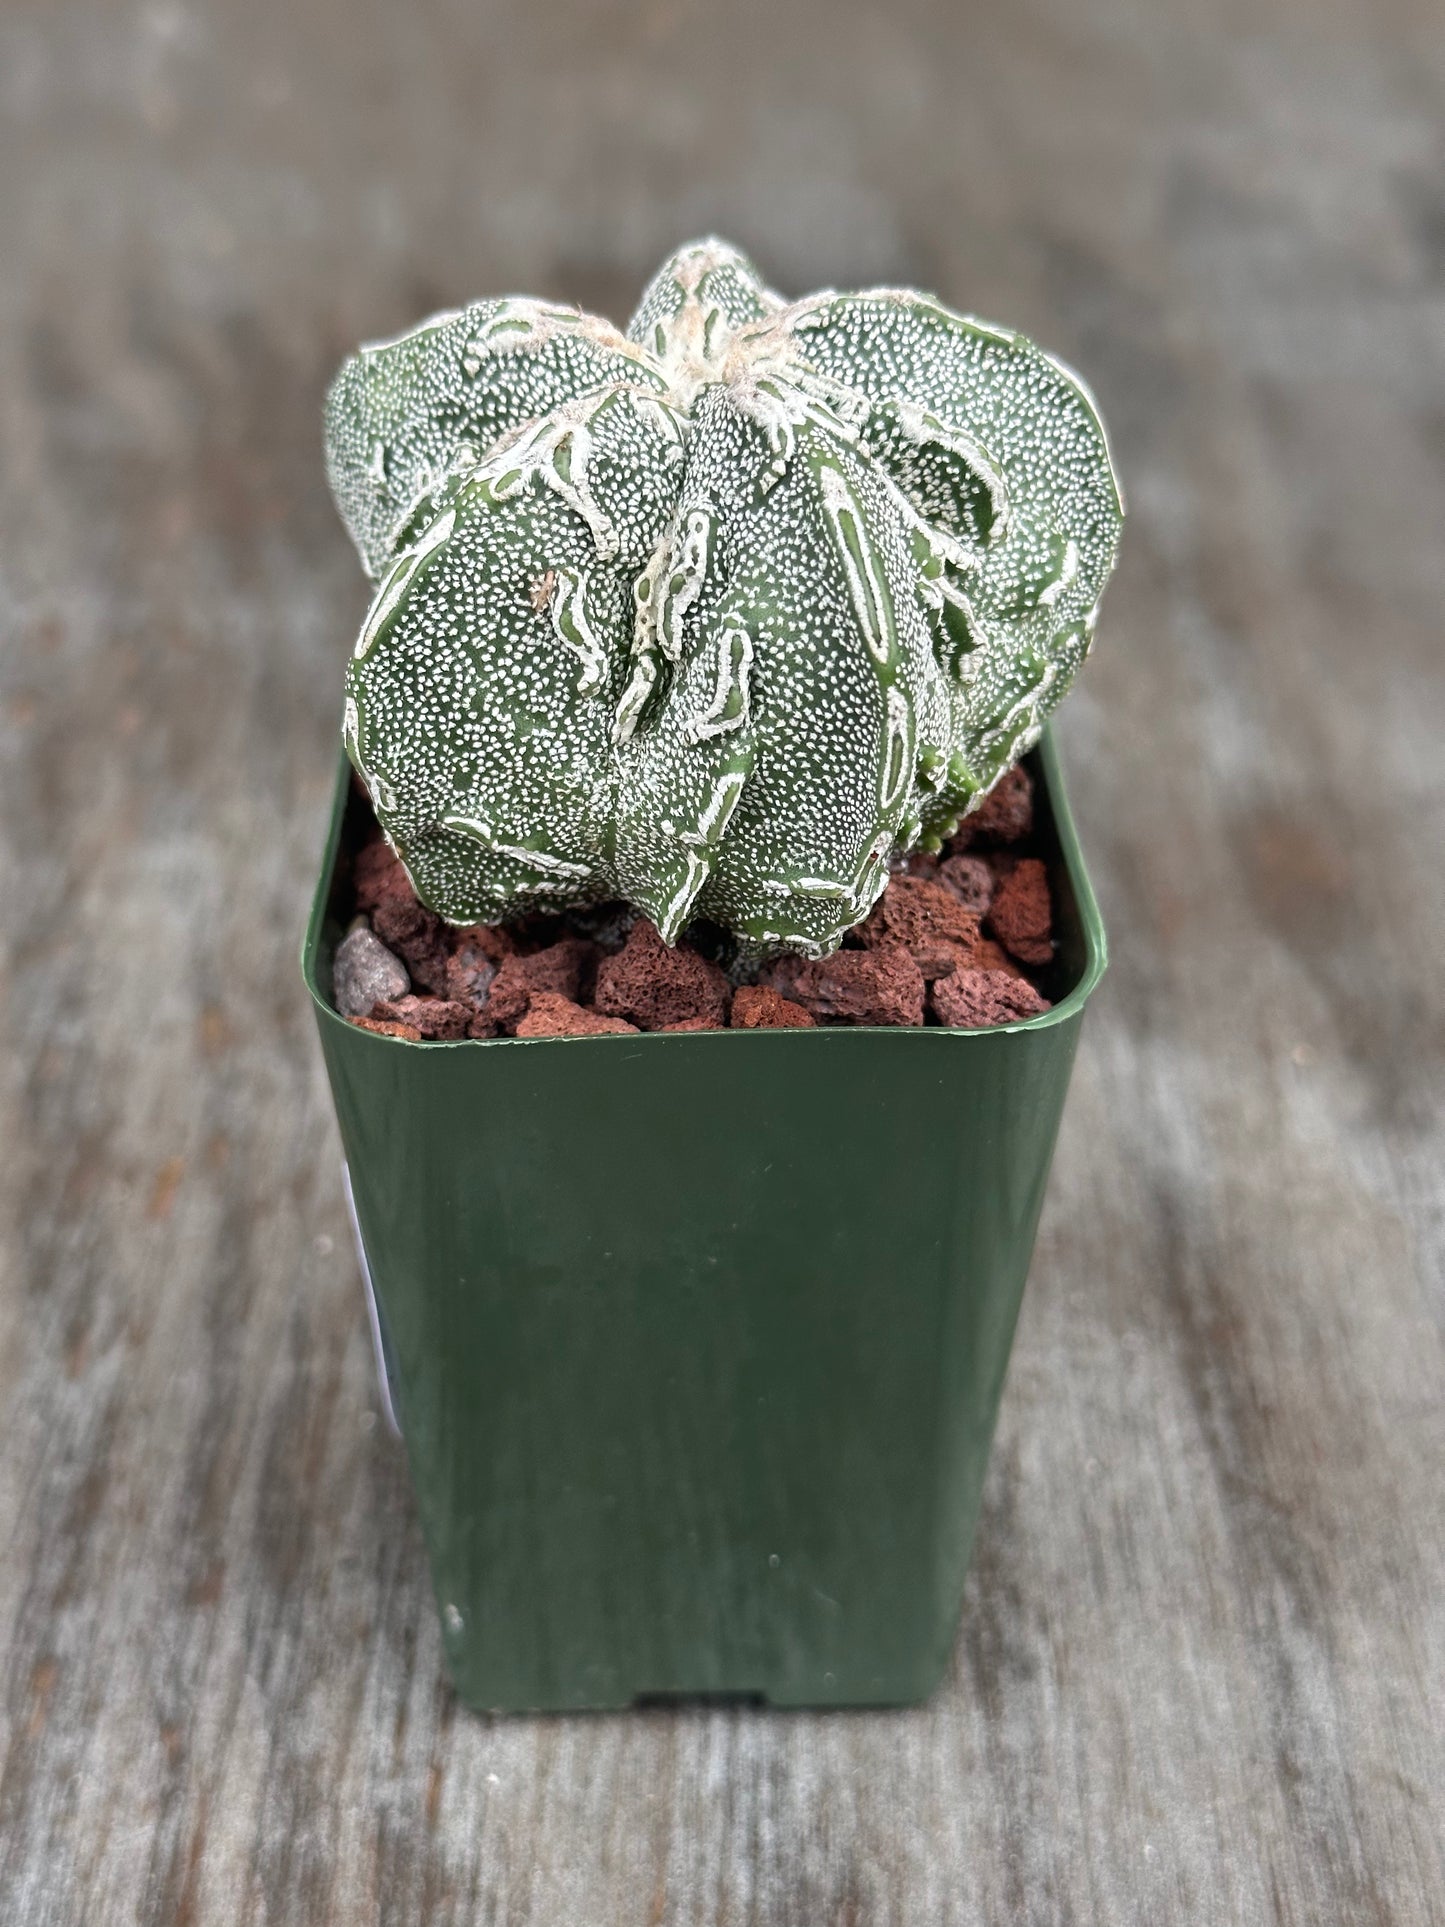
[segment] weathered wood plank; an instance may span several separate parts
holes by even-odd
[[[0,1058],[0,1921],[38,1927],[114,1922],[767,1923],[1427,1923],[1445,1910],[1442,1453],[1445,725],[1445,210],[1439,160],[1445,45],[1424,1],[1004,8],[643,5],[405,9],[256,0],[118,10],[82,3],[0,15],[0,754],[5,1051]],[[1090,373],[1114,429],[1134,515],[1097,655],[1062,732],[1116,955],[1087,1033],[1023,1319],[953,1673],[934,1705],[902,1714],[816,1717],[705,1710],[494,1723],[458,1712],[446,1690],[404,1468],[379,1422],[324,1085],[293,963],[329,786],[341,661],[364,591],[324,492],[316,430],[323,383],[346,347],[467,294],[520,287],[619,311],[665,248],[709,224],[735,235],[786,288],[907,278],[1030,329]]]

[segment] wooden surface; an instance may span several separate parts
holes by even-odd
[[[1442,1488],[1445,720],[1445,34],[1436,0],[1043,0],[985,11],[953,4],[448,4],[10,0],[0,14],[0,664],[5,1049],[0,1065],[0,1918],[5,1924],[491,1922],[510,1927],[936,1927],[936,1923],[1422,1923],[1445,1917]],[[316,428],[323,383],[345,349],[468,295],[521,289],[624,312],[668,246],[715,226],[749,247],[786,290],[904,279],[1030,331],[1089,374],[1111,424],[1133,512],[1095,658],[1061,731],[1116,959],[1088,1023],[1005,1403],[964,1621],[947,1689],[922,1711],[832,1718],[695,1710],[616,1718],[480,1721],[448,1696],[403,1460],[381,1426],[323,1076],[294,966],[332,770],[342,663],[366,596],[325,492]]]

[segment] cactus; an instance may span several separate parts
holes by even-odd
[[[752,943],[824,955],[877,900],[896,852],[937,844],[1033,742],[1087,655],[1123,512],[1099,415],[1081,383],[1022,336],[955,315],[930,297],[904,290],[820,294],[787,306],[734,249],[712,240],[681,249],[651,282],[625,336],[593,316],[520,298],[479,302],[350,358],[327,399],[327,462],[336,500],[377,589],[348,668],[344,744],[422,900],[458,924],[622,896],[650,915],[669,944],[698,916]]]

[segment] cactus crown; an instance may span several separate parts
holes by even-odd
[[[886,883],[891,854],[938,841],[1033,742],[1086,656],[1123,513],[1100,418],[1081,383],[1020,335],[961,317],[914,291],[826,292],[787,306],[728,245],[709,240],[679,250],[652,280],[626,333],[579,311],[516,298],[479,302],[349,358],[327,399],[327,464],[338,505],[377,588],[348,669],[344,743],[421,898],[450,920],[465,923],[622,896],[650,915],[669,943],[698,915],[756,943],[824,954],[867,912]]]

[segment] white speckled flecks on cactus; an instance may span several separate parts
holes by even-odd
[[[349,358],[327,399],[327,461],[336,500],[378,590],[348,667],[344,744],[424,902],[459,924],[623,896],[646,912],[671,943],[691,918],[706,917],[753,943],[824,954],[872,907],[896,851],[936,844],[1030,746],[1087,655],[1124,514],[1101,420],[1083,384],[1021,335],[961,317],[909,289],[818,295],[787,306],[731,246],[706,240],[675,253],[650,284],[626,335],[582,312],[517,298],[479,302]]]

